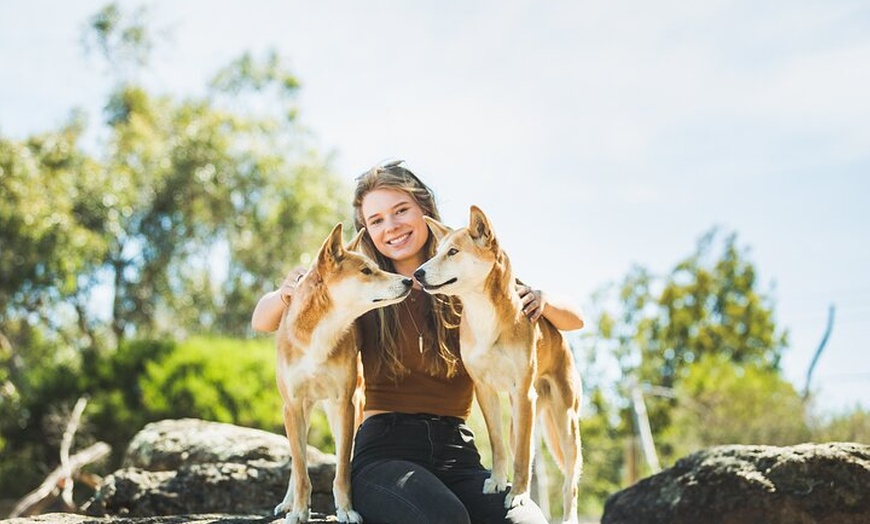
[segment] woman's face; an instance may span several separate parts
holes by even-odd
[[[423,218],[424,212],[414,198],[406,192],[393,189],[377,189],[366,194],[362,199],[361,208],[365,226],[377,250],[383,255],[393,261],[396,271],[409,277],[426,259],[423,250],[429,235],[428,227]]]

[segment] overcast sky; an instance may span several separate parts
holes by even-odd
[[[832,411],[870,403],[870,137],[870,5],[864,0],[674,1],[472,1],[197,0],[142,2],[124,1],[124,8],[148,6],[154,27],[169,28],[172,38],[155,49],[152,72],[144,80],[151,89],[180,96],[200,93],[210,75],[246,50],[261,55],[275,48],[301,81],[300,119],[313,133],[319,150],[335,154],[334,167],[347,181],[384,158],[403,158],[437,193],[445,222],[460,227],[467,219],[468,205],[477,204],[490,216],[521,278],[544,290],[569,296],[588,309],[592,291],[623,278],[634,264],[663,275],[694,250],[699,237],[714,227],[735,233],[762,277],[760,291],[773,294],[778,323],[789,331],[791,346],[784,358],[784,374],[799,388],[824,329],[829,304],[838,307],[834,330],[814,376],[819,405]],[[0,5],[0,135],[17,138],[59,127],[75,106],[85,109],[95,123],[110,86],[98,63],[86,59],[79,43],[83,24],[106,3],[96,0],[3,0]]]

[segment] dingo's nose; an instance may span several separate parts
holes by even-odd
[[[404,285],[407,287],[411,287],[413,284],[413,280],[409,278],[406,278],[402,280],[403,285]]]
[[[416,280],[422,283],[425,277],[425,270],[423,269],[417,269],[413,274]]]

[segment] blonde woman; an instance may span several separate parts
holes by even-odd
[[[540,509],[533,503],[505,509],[505,493],[484,494],[483,484],[490,474],[481,464],[471,429],[466,425],[473,397],[473,384],[460,360],[458,328],[461,306],[456,299],[424,293],[417,283],[405,302],[372,311],[357,320],[362,334],[361,352],[365,378],[364,420],[356,435],[352,468],[353,506],[367,523],[420,524],[511,523],[547,523]],[[428,216],[440,220],[433,191],[399,161],[372,168],[357,178],[353,204],[355,229],[367,228],[363,241],[368,254],[385,270],[413,278],[413,272],[434,254],[436,246],[423,217]],[[531,322],[543,315],[562,331],[583,328],[583,316],[573,304],[556,301],[540,291],[522,285],[518,289]],[[261,297],[254,311],[251,325],[258,331],[275,331],[303,268],[290,272],[280,288]]]

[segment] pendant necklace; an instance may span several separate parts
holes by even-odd
[[[418,336],[418,348],[421,355],[423,352],[423,340],[422,333],[418,327],[411,311],[406,302],[402,302],[405,308],[414,327],[414,329]]]

